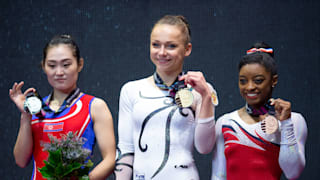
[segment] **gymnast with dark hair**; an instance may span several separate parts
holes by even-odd
[[[44,166],[44,162],[48,157],[48,152],[43,150],[41,143],[50,142],[48,135],[52,135],[58,138],[63,134],[70,132],[76,133],[77,137],[82,137],[87,140],[83,146],[92,151],[96,141],[97,140],[103,160],[95,166],[88,176],[90,180],[107,178],[106,177],[113,172],[115,155],[116,150],[112,116],[107,105],[104,100],[81,92],[77,85],[78,75],[81,71],[83,67],[84,61],[80,56],[80,51],[74,40],[68,35],[59,35],[52,38],[45,46],[43,52],[42,68],[47,77],[48,82],[52,87],[52,93],[40,100],[31,97],[38,93],[35,88],[29,88],[22,93],[24,82],[14,83],[13,87],[9,90],[9,95],[12,101],[14,102],[21,113],[20,126],[14,149],[14,157],[17,165],[21,167],[26,167],[32,158],[34,165],[32,179],[36,180],[40,180],[44,179],[38,169]]]
[[[239,74],[239,79],[238,84],[240,93],[246,102],[245,106],[230,113],[225,114],[217,120],[216,127],[216,142],[213,153],[212,172],[211,180],[219,180],[223,179],[234,180],[244,179],[249,180],[263,179],[270,180],[279,180],[283,172],[288,179],[298,179],[305,166],[305,143],[307,136],[307,127],[304,117],[299,113],[291,112],[291,102],[278,98],[272,98],[272,92],[278,82],[278,76],[276,64],[274,58],[274,51],[268,44],[261,42],[255,44],[247,51],[247,55],[243,56],[238,66]]]

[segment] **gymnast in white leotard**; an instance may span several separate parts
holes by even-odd
[[[215,104],[211,101],[216,99],[216,92],[206,80],[201,72],[182,72],[184,58],[191,53],[190,32],[187,22],[184,17],[167,15],[160,19],[154,26],[151,33],[150,56],[152,61],[156,67],[156,72],[149,77],[142,79],[126,83],[122,88],[120,96],[118,134],[119,132],[118,155],[115,171],[116,179],[131,179],[132,175],[134,180],[155,179],[170,179],[199,180],[198,172],[193,159],[193,145],[201,153],[209,153],[212,149],[214,142],[214,129],[215,124],[214,115]],[[193,104],[189,107],[180,107],[178,101],[174,98],[181,85],[189,90],[193,96]]]

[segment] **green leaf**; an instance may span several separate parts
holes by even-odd
[[[64,172],[63,176],[65,176],[78,169],[81,168],[82,165],[80,163],[74,162],[74,163],[67,165],[67,166]]]
[[[63,163],[59,164],[58,164],[55,169],[56,173],[58,176],[59,177],[63,177],[64,172],[64,168],[62,164]]]
[[[89,179],[88,175],[83,176],[79,177],[79,180],[89,180]]]
[[[49,152],[48,163],[49,161],[51,165],[55,166],[61,163],[62,163],[62,156],[61,149],[59,149],[55,151],[47,151]]]
[[[39,171],[43,176],[44,177],[54,177],[55,175],[55,167],[51,165],[48,161],[44,161],[45,165],[46,166],[42,166],[44,167],[38,169]]]
[[[85,166],[90,168],[94,165],[92,161],[89,159],[85,165]]]

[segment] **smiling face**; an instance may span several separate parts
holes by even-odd
[[[156,67],[156,71],[161,74],[162,73],[174,73],[176,74],[181,72],[183,67],[183,62],[185,57],[190,55],[191,51],[191,43],[186,44],[185,36],[183,35],[181,30],[178,26],[165,24],[158,24],[153,28],[150,39],[150,57],[153,63]]]
[[[82,70],[83,64],[83,59],[80,59],[79,63],[77,63],[77,59],[73,54],[73,52],[69,45],[61,44],[50,47],[47,52],[46,58],[42,64],[44,72],[46,73],[49,84],[56,90],[66,93],[70,93],[74,89],[78,86],[76,85],[78,77],[78,73]]]
[[[265,67],[260,64],[256,63],[251,63],[253,64],[247,64],[242,66],[239,73],[239,81],[238,83],[241,96],[245,99],[248,104],[252,106],[257,108],[261,106],[268,101],[272,94],[272,88],[276,85],[278,76],[276,75],[272,76],[270,72],[266,71]]]

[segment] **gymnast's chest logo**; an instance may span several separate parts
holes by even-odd
[[[63,131],[64,122],[59,122],[61,123],[45,123],[43,130],[43,132],[56,132]]]

